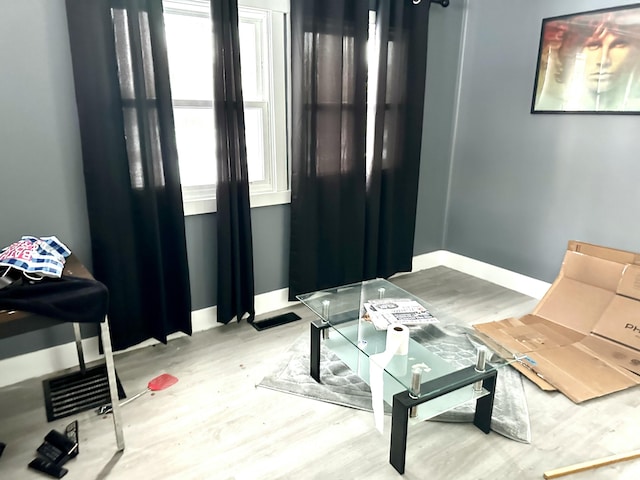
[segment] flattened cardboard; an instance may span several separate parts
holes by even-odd
[[[514,363],[510,365],[517,370],[530,380],[540,388],[545,391],[557,391],[557,388],[545,380],[541,375],[537,373],[533,370],[525,363]]]
[[[615,292],[626,265],[609,260],[596,257],[592,257],[579,252],[567,251],[565,257],[562,268],[564,277],[568,279],[572,279],[584,284],[600,288],[610,292]]]
[[[570,240],[559,275],[532,313],[518,319],[513,318],[473,326],[512,353],[526,356],[516,368],[545,390],[558,389],[574,402],[578,403],[640,384],[640,349],[640,308],[640,254]]]
[[[510,319],[502,321],[475,325],[478,330],[483,331],[493,324],[494,328],[490,330],[492,338],[507,348],[513,353],[525,353],[542,349],[566,345],[579,341],[583,336],[571,330],[555,324],[541,317],[529,314],[517,319]]]
[[[533,352],[529,355],[536,363],[536,370],[545,373],[541,374],[546,381],[557,386],[559,390],[576,403],[598,397],[637,385],[638,381],[633,374],[610,363],[591,350],[580,343],[576,343],[566,346],[541,350],[537,352]]]
[[[624,272],[617,289],[617,293],[624,296],[640,300],[640,266],[636,265],[628,265]]]
[[[561,273],[547,293],[535,308],[533,313],[541,317],[546,318],[558,324],[586,335],[588,335],[614,296],[621,275],[624,269],[624,265],[574,252],[568,251],[565,256]]]
[[[593,329],[592,332],[598,335],[620,343],[635,349],[640,350],[640,319],[639,302],[637,300],[620,296],[616,296],[612,300]]]
[[[484,334],[504,348],[513,353],[524,354],[517,341],[507,334],[508,329],[524,325],[520,319],[509,318],[498,322],[490,322],[474,325],[475,329]],[[553,391],[557,389],[554,386],[545,381],[540,375],[533,370],[533,365],[527,361],[523,361],[519,363],[510,364],[542,389],[546,391]]]
[[[592,350],[598,352],[599,355],[607,359],[612,363],[621,366],[630,371],[640,375],[640,351],[636,350],[606,339],[593,334],[584,338],[580,343]]]

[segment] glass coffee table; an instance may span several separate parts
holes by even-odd
[[[455,319],[436,309],[426,302],[384,279],[376,279],[296,296],[320,318],[311,323],[310,375],[320,383],[320,349],[321,341],[361,378],[378,391],[381,380],[384,400],[392,407],[390,462],[399,473],[404,473],[409,419],[425,420],[467,402],[476,401],[476,406],[473,423],[485,433],[489,434],[498,368],[516,360],[503,350],[494,355],[484,346],[479,347],[476,356],[462,367],[459,362],[452,363],[443,352],[431,347],[448,327],[460,324]],[[388,345],[396,354],[387,350],[387,333],[385,323],[397,319],[406,322],[420,322],[416,325],[405,325],[409,331],[408,346],[406,339]],[[388,315],[396,307],[402,307],[403,303],[424,307],[435,319],[423,314],[404,314]],[[384,315],[378,315],[381,306],[388,309]]]

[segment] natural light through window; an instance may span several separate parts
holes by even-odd
[[[241,69],[247,144],[247,155],[252,207],[289,202],[288,179],[286,121],[286,45],[288,0],[240,0],[239,5],[239,22]],[[185,208],[185,214],[215,212],[216,152],[213,116],[213,86],[211,21],[209,17],[209,0],[164,0],[164,13],[176,135]]]
[[[366,139],[366,171],[367,179],[369,179],[372,166],[374,151],[375,117],[376,101],[378,77],[377,77],[380,47],[376,27],[376,15],[374,11],[370,11],[369,15],[367,53],[368,68],[367,75],[368,88],[367,86],[367,116]]]

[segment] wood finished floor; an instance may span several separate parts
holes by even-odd
[[[0,440],[8,445],[0,461],[0,480],[50,478],[26,468],[46,433],[53,428],[60,430],[73,418],[78,418],[81,442],[79,456],[68,463],[67,480],[82,479],[402,479],[388,463],[390,417],[386,419],[384,436],[375,431],[371,414],[256,387],[299,334],[308,332],[310,316],[302,305],[292,309],[304,318],[291,324],[259,332],[245,323],[228,325],[156,346],[116,355],[116,369],[129,396],[144,389],[151,378],[166,371],[181,379],[175,386],[152,395],[148,394],[122,408],[126,446],[124,453],[116,455],[112,421],[89,412],[47,423],[40,377],[0,389]],[[532,431],[532,444],[520,444],[493,433],[486,435],[471,425],[424,422],[410,427],[405,479],[503,479],[508,480],[541,479],[545,470],[640,448],[639,388],[635,388],[576,406],[560,393],[545,393],[525,379]],[[466,322],[490,321],[531,312],[537,300],[444,267],[435,268],[396,278],[394,282]],[[565,477],[575,480],[640,478],[640,459]]]

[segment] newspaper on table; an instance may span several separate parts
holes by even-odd
[[[390,299],[387,298],[383,299],[375,299],[364,302],[365,314],[364,318],[371,321],[377,330],[386,330],[389,325],[393,323],[398,323],[406,325],[422,325],[426,324],[437,323],[438,321],[425,307],[416,301],[411,299],[400,298]]]

